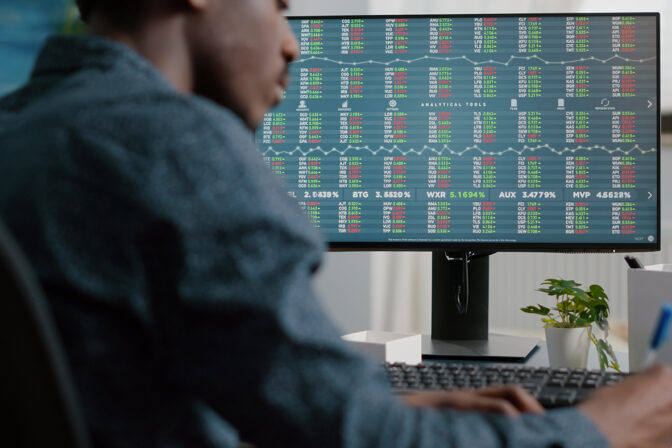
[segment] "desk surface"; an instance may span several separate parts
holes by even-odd
[[[524,365],[534,367],[549,367],[549,362],[546,341],[540,339],[537,344],[537,350],[535,350],[525,362],[517,363],[511,363],[509,364]],[[587,364],[587,368],[592,369],[599,369],[599,360],[594,346],[591,343]],[[628,354],[621,352],[615,352],[620,367],[623,372],[628,372]]]
[[[547,348],[545,340],[537,340],[536,347],[537,347],[525,361],[519,362],[493,361],[460,360],[458,359],[424,359],[430,362],[434,361],[457,362],[471,364],[506,364],[535,367],[549,367],[549,362]],[[587,369],[599,369],[599,362],[596,350],[591,343],[587,365]],[[620,367],[623,372],[628,372],[628,364],[629,366],[628,354],[623,352],[615,352]]]

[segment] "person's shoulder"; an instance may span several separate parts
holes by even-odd
[[[187,143],[195,140],[203,144],[211,143],[217,145],[224,143],[239,145],[253,145],[254,137],[252,132],[234,112],[213,102],[206,98],[195,95],[176,94],[174,95],[158,95],[155,100],[152,114],[145,117],[148,121],[147,125],[151,127],[153,122],[160,126],[170,125],[170,129],[164,129],[178,141],[185,139]]]
[[[141,150],[157,160],[172,160],[184,165],[201,165],[204,170],[209,171],[214,168],[221,170],[235,169],[259,174],[265,167],[262,156],[256,145],[254,134],[234,112],[199,95],[155,93],[143,112],[143,100],[136,100],[133,109],[138,117],[129,125],[134,127],[125,137],[125,144],[130,147],[137,141],[143,141]]]
[[[254,147],[254,138],[252,133],[234,113],[227,109],[198,96],[150,86],[129,86],[128,90],[119,95],[111,95],[101,93],[87,101],[80,102],[76,115],[70,122],[74,127],[74,132],[92,135],[103,141],[107,141],[138,155],[154,156],[167,153],[192,150],[198,148],[201,154],[215,148],[247,148]]]

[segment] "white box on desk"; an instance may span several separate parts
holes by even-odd
[[[359,350],[378,360],[385,362],[400,362],[413,365],[418,364],[422,361],[422,342],[421,335],[417,334],[413,335],[369,330],[349,334],[342,336],[343,339],[356,345]]]
[[[672,264],[650,265],[643,269],[628,269],[628,326],[629,368],[631,372],[641,371],[644,366],[654,328],[658,321],[663,302],[672,302]],[[672,365],[672,343],[668,342],[659,349],[657,356],[657,362]]]

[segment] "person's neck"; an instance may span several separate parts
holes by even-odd
[[[89,31],[93,34],[99,35],[119,42],[128,46],[148,60],[160,71],[177,90],[186,93],[193,92],[194,84],[190,53],[183,32],[183,21],[178,17],[172,18],[168,17],[159,20],[155,20],[134,30],[122,30],[118,28],[114,28],[104,23],[93,21],[89,26]]]

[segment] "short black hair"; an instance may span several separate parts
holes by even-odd
[[[115,25],[124,26],[131,26],[138,23],[142,18],[146,8],[147,0],[76,0],[82,20],[88,23],[92,13],[100,14],[107,20]]]

